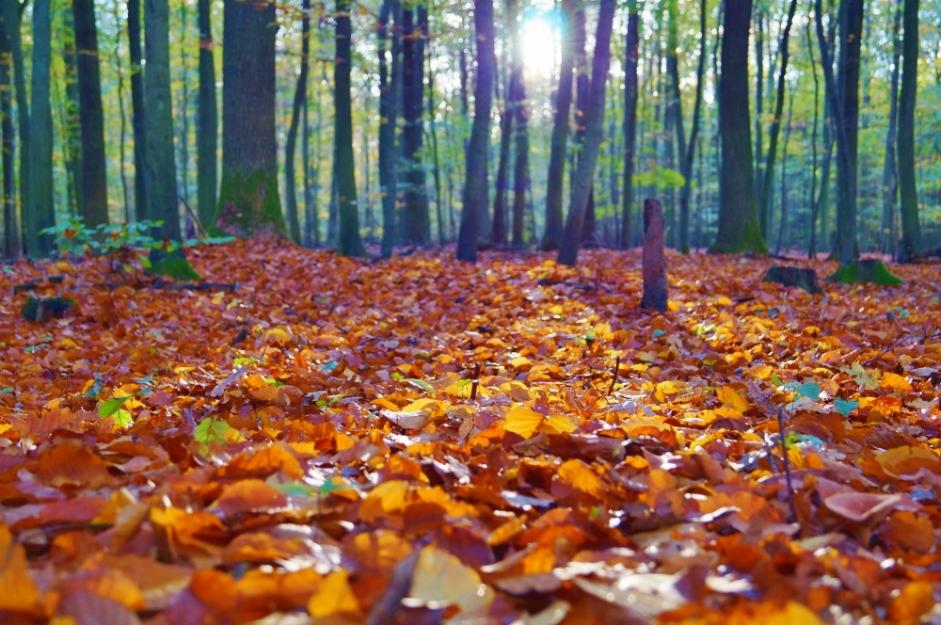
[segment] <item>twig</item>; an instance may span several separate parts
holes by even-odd
[[[481,368],[478,362],[475,367],[474,374],[474,378],[472,384],[470,398],[471,401],[475,401],[477,397]]]
[[[620,358],[619,354],[616,359],[616,363],[613,372],[612,380],[606,394],[607,397],[613,392],[614,388],[619,376]]]
[[[797,521],[797,513],[794,495],[791,470],[786,441],[786,430],[783,409],[776,407],[777,418],[779,427],[779,433],[782,456],[782,460],[785,476],[787,491],[787,497],[790,515],[789,521],[793,522]]]

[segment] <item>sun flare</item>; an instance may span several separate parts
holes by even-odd
[[[543,16],[528,17],[522,22],[520,34],[521,38],[522,56],[526,74],[529,79],[551,79],[555,69],[559,35],[557,27],[547,18]]]

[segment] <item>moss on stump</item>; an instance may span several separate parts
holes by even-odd
[[[828,277],[828,281],[844,284],[854,284],[869,283],[884,286],[898,286],[902,284],[902,280],[888,269],[883,262],[876,259],[863,259],[847,264],[841,265],[838,270]]]

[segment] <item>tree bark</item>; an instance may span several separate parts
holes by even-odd
[[[275,44],[276,26],[274,2],[230,2],[224,4],[223,105],[223,159],[215,227],[223,232],[238,236],[248,236],[260,231],[283,232],[284,226],[277,184],[277,150],[275,132]]]
[[[33,256],[44,256],[52,250],[52,238],[39,232],[54,225],[53,145],[53,123],[50,103],[51,59],[51,15],[50,0],[35,0],[33,7],[33,31],[30,138],[29,155],[29,204],[25,207],[28,237],[27,241],[28,251]]]
[[[456,256],[459,261],[476,262],[478,230],[482,213],[486,213],[488,204],[488,181],[487,168],[490,121],[494,84],[494,33],[493,0],[474,0],[474,15],[476,40],[477,74],[475,84],[475,104],[474,119],[466,155],[464,195],[460,228]]]
[[[915,170],[914,123],[917,88],[918,40],[918,0],[904,0],[901,89],[899,94],[898,167],[902,237],[899,256],[902,261],[911,261],[918,255],[920,242],[920,231]]]
[[[769,143],[763,171],[761,175],[762,186],[759,190],[759,215],[763,236],[767,236],[770,227],[775,163],[777,154],[777,147],[785,100],[786,86],[786,76],[789,59],[789,38],[794,16],[796,11],[797,0],[790,0],[786,20],[780,39],[779,48],[780,66],[777,82],[775,106],[769,133]]]
[[[383,228],[381,251],[384,258],[390,257],[397,240],[396,224],[397,218],[396,211],[398,179],[397,173],[396,122],[401,91],[399,76],[400,33],[402,10],[398,0],[384,0],[381,7],[377,33],[378,41],[379,73],[379,146],[378,151],[380,184],[382,200]],[[387,48],[390,36],[389,21],[393,21],[391,36],[391,77]]]
[[[73,0],[72,6],[74,15],[75,35],[78,58],[79,107],[82,150],[82,182],[80,188],[80,211],[87,226],[94,226],[108,222],[108,211],[106,157],[104,135],[104,116],[102,102],[96,22],[94,0]]]
[[[507,192],[509,188],[509,163],[512,144],[512,137],[513,115],[510,95],[513,90],[511,83],[512,73],[508,72],[502,103],[500,127],[500,141],[494,189],[493,216],[491,224],[491,241],[497,247],[506,245],[507,235]],[[495,89],[498,89],[500,82],[499,75],[495,81]],[[498,92],[495,98],[499,101],[500,97]]]
[[[143,54],[141,31],[141,0],[128,0],[127,7],[128,34],[131,69],[132,125],[134,140],[135,186],[135,212],[138,219],[149,219],[147,212],[146,183],[146,139],[143,70],[142,64]]]
[[[712,248],[713,252],[741,252],[763,254],[767,251],[759,226],[754,185],[755,181],[750,133],[748,81],[748,34],[752,5],[751,0],[724,0],[723,11],[724,34],[721,45],[721,72],[719,80],[719,121],[721,141],[720,199],[718,233]]]
[[[215,212],[216,196],[218,182],[217,165],[218,117],[216,96],[214,54],[215,45],[212,32],[210,0],[198,0],[199,56],[199,78],[197,130],[197,174],[198,216],[204,227],[210,226]]]
[[[350,0],[336,0],[336,28],[335,32],[336,58],[334,73],[335,147],[335,175],[338,206],[337,211],[338,217],[337,252],[346,256],[365,256],[365,251],[360,237],[353,146],[352,111],[351,101],[352,29]]]
[[[174,135],[170,75],[169,18],[168,0],[145,0],[145,47],[146,61],[144,73],[144,87],[147,104],[146,131],[148,137],[146,180],[148,211],[149,218],[163,220],[159,235],[165,240],[180,240],[181,236],[173,142]]]
[[[15,149],[15,132],[13,124],[13,108],[12,99],[13,89],[12,46],[11,29],[20,25],[18,20],[8,24],[7,11],[0,11],[0,136],[2,140],[3,206],[3,218],[4,238],[3,253],[6,258],[14,258],[20,255],[20,231],[16,216]]]
[[[563,228],[563,196],[566,153],[571,121],[570,114],[573,94],[574,43],[574,22],[575,0],[563,0],[561,16],[563,21],[560,25],[562,31],[560,72],[555,98],[553,125],[551,139],[550,157],[547,175],[546,208],[546,226],[541,246],[542,250],[556,250],[561,240]]]
[[[641,307],[645,309],[653,309],[662,312],[666,311],[668,300],[668,289],[665,266],[664,249],[664,239],[665,223],[661,207],[658,201],[654,199],[645,199],[644,204],[643,218],[644,226],[644,239],[642,256],[643,272],[643,295]]]
[[[576,172],[571,204],[562,243],[558,256],[558,263],[572,266],[576,265],[579,246],[584,230],[585,219],[592,190],[595,166],[603,132],[605,101],[605,88],[610,66],[610,43],[613,19],[615,11],[616,0],[599,0],[599,12],[592,66],[592,72],[584,118],[585,128],[584,141]]]
[[[620,235],[620,246],[624,249],[629,248],[631,241],[631,225],[633,210],[633,179],[635,167],[637,136],[638,74],[639,46],[639,13],[637,0],[632,0],[629,5],[625,54],[625,99],[623,131],[624,135],[624,167],[622,201],[622,227]]]
[[[893,47],[892,58],[892,67],[889,90],[889,115],[885,143],[885,155],[883,164],[882,187],[883,211],[882,219],[881,248],[884,253],[892,253],[895,248],[895,222],[898,193],[898,174],[896,162],[896,151],[899,89],[900,61],[902,44],[900,36],[903,0],[898,0],[891,33]]]
[[[1,3],[5,23],[10,25],[8,31],[12,56],[17,120],[17,127],[20,150],[19,155],[19,189],[22,225],[27,239],[28,237],[28,227],[26,211],[30,204],[28,178],[29,180],[30,112],[26,85],[21,31],[23,7],[20,3],[7,0]],[[30,252],[28,244],[25,251]]]
[[[519,11],[517,0],[507,0],[507,10],[510,21],[511,53],[511,112],[513,117],[512,132],[515,146],[514,163],[514,188],[512,219],[512,243],[514,247],[522,247],[524,236],[524,220],[526,204],[526,193],[529,187],[529,148],[528,119],[522,50],[519,39]]]
[[[296,187],[295,163],[298,129],[300,124],[302,111],[306,105],[307,83],[309,67],[309,51],[310,17],[311,5],[309,0],[302,0],[301,34],[302,38],[300,68],[297,79],[292,107],[292,114],[285,144],[285,191],[287,219],[291,238],[296,243],[301,243],[301,236]]]
[[[405,171],[404,208],[401,233],[404,241],[414,245],[426,245],[430,239],[430,223],[424,164],[422,160],[424,124],[423,109],[424,60],[427,20],[427,13],[421,4],[413,8],[403,8],[402,61],[403,101],[402,160]]]

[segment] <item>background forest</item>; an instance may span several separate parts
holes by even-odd
[[[474,3],[461,0],[261,3],[205,0],[37,0],[3,2],[0,38],[4,161],[4,254],[47,254],[53,239],[38,232],[81,215],[86,225],[163,218],[165,238],[192,237],[217,229],[228,197],[251,204],[226,184],[227,168],[237,161],[260,163],[277,179],[277,195],[263,202],[270,221],[304,246],[333,246],[358,254],[360,244],[338,241],[346,201],[357,218],[349,223],[368,245],[421,245],[457,241],[469,173],[464,166],[479,98]],[[914,103],[914,162],[921,250],[941,245],[941,2],[758,1],[745,13],[746,2],[665,0],[615,3],[598,150],[582,239],[589,243],[626,247],[639,243],[641,198],[660,197],[666,215],[668,244],[681,249],[713,246],[719,224],[721,152],[719,108],[723,20],[745,18],[750,137],[756,207],[763,240],[770,251],[831,251],[837,229],[839,136],[828,100],[828,72],[839,83],[843,49],[839,19],[863,4],[859,72],[857,249],[896,253],[901,232],[898,151],[899,111]],[[477,237],[485,245],[558,245],[559,211],[567,209],[584,143],[599,2],[508,0],[493,2],[493,100],[485,138],[486,210],[479,215]],[[902,76],[903,38],[917,24],[917,82],[906,90]],[[274,145],[263,111],[272,108]],[[337,42],[352,42],[347,64]],[[351,128],[339,122],[351,103]],[[346,93],[342,65],[349,69],[349,99]],[[560,108],[564,89],[573,96]],[[904,14],[914,4],[917,18]]]

